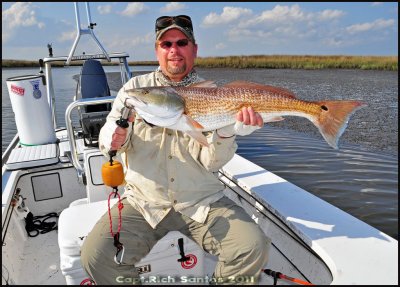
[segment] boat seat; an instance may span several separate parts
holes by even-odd
[[[71,206],[63,210],[59,216],[58,225],[58,242],[60,250],[60,268],[66,279],[67,285],[79,285],[84,282],[87,282],[90,278],[83,268],[80,261],[80,250],[87,235],[93,228],[96,223],[100,218],[108,210],[108,200],[105,200],[97,202],[79,205]],[[135,265],[141,276],[152,276],[157,275],[168,276],[180,276],[184,275],[199,276],[205,276],[205,266],[213,266],[208,260],[207,255],[197,244],[187,237],[177,231],[171,231],[159,241],[155,245],[147,256]],[[183,240],[183,247],[185,254],[190,260],[182,263],[177,260],[181,258],[178,241],[181,237]],[[118,200],[117,198],[110,201],[110,206],[113,206]],[[115,248],[111,244],[110,248]]]
[[[18,148],[13,149],[6,163],[7,170],[14,170],[31,168],[36,167],[58,163],[59,159],[58,154],[59,153],[57,143],[53,143],[51,144],[40,145],[30,146],[22,146]]]
[[[90,59],[84,62],[78,81],[77,87],[76,100],[111,96],[108,84],[106,75],[100,62],[96,60]],[[111,104],[97,104],[95,105],[88,105],[78,109],[79,116],[84,138],[84,142],[86,146],[97,147],[98,145],[98,137],[101,127],[105,124],[106,117],[111,110]]]

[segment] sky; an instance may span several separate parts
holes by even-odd
[[[156,60],[154,49],[155,34],[154,25],[156,18],[163,15],[175,15],[186,14],[192,18],[195,37],[198,44],[198,57],[242,55],[355,55],[398,56],[398,2],[244,2],[91,2],[90,7],[91,21],[96,24],[93,32],[108,52],[127,52],[130,56],[128,61]],[[47,44],[52,43],[54,56],[67,56],[75,39],[77,32],[75,11],[73,2],[2,2],[2,59],[37,60],[48,56]],[[84,51],[88,54],[96,53],[100,51],[88,35],[83,35],[76,50],[75,55]],[[82,30],[86,29],[88,21],[85,4],[82,2],[78,5]]]

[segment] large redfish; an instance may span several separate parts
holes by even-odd
[[[126,105],[134,106],[137,113],[148,122],[158,126],[179,130],[187,133],[204,145],[208,145],[207,141],[202,132],[214,130],[235,123],[237,113],[244,107],[251,107],[262,116],[264,123],[283,120],[283,116],[296,116],[308,118],[318,129],[329,145],[336,149],[338,148],[338,141],[347,126],[350,116],[359,108],[365,105],[361,102],[344,100],[308,102],[296,98],[292,92],[283,88],[241,81],[236,81],[221,87],[209,87],[214,82],[206,81],[187,87],[150,87],[125,90],[127,96],[125,101]]]

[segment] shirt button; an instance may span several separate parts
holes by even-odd
[[[163,210],[166,211],[168,209],[164,207]]]
[[[173,182],[174,182],[174,178],[171,178],[170,181]]]
[[[174,200],[173,203],[176,204],[177,202],[177,200]]]
[[[170,155],[167,157],[170,159],[172,159],[172,156]]]

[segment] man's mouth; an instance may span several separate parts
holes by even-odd
[[[178,62],[184,60],[180,58],[172,58],[174,59],[169,59],[170,62]]]

